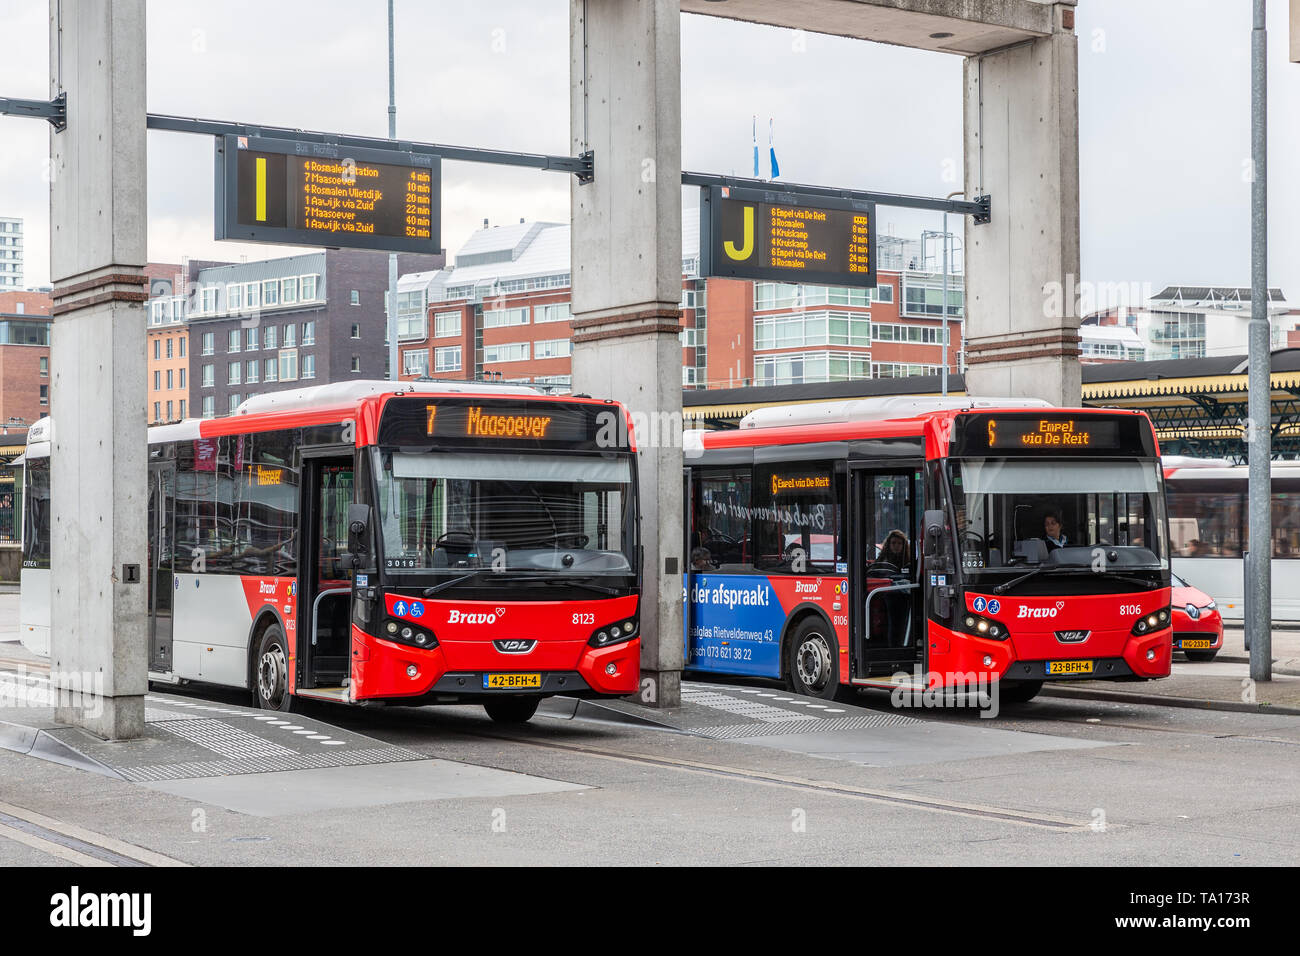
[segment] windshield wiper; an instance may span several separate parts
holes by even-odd
[[[478,568],[470,572],[432,586],[425,589],[423,593],[423,597],[428,597],[441,591],[474,578],[483,573],[492,570],[491,568]]]
[[[1078,566],[1068,565],[1049,565],[1036,567],[1021,575],[992,589],[994,594],[1003,594],[1016,585],[1040,573],[1048,572],[1057,573],[1065,571],[1084,572],[1091,572],[1091,567],[1083,565]],[[1108,580],[1115,580],[1127,583],[1152,587],[1149,581],[1130,575],[1117,572],[1107,571],[1103,572],[1092,572],[1104,577]]]

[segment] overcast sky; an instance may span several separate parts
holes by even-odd
[[[1249,0],[1079,0],[1082,276],[1098,283],[1249,285]],[[961,186],[961,58],[744,24],[687,15],[682,20],[683,166],[690,170],[751,175],[751,116],[758,114],[766,175],[766,124],[772,117],[783,180],[941,196]],[[148,5],[148,108],[154,112],[383,136],[387,130],[386,4],[381,0],[152,0]],[[568,152],[568,0],[396,0],[398,136],[416,140],[547,153]],[[212,143],[207,137],[149,133],[149,258],[268,258],[294,251],[286,247],[217,243],[212,238]],[[1270,282],[1300,302],[1300,65],[1287,62],[1286,2],[1270,2]],[[444,162],[443,240],[451,255],[480,223],[568,219],[569,183],[563,174]],[[0,214],[26,220],[26,282],[48,282],[47,126],[37,121],[0,117]],[[0,0],[0,95],[47,97],[48,3]],[[882,229],[911,237],[941,224],[939,215],[881,208]]]

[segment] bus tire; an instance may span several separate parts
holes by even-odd
[[[509,723],[525,723],[533,717],[538,708],[541,697],[507,696],[486,701],[483,705],[488,715],[494,722]]]
[[[272,623],[262,631],[256,658],[253,662],[253,689],[254,705],[262,709],[287,713],[293,709],[294,698],[288,691],[288,669],[287,644],[279,623]]]
[[[1217,655],[1218,650],[1189,650],[1184,652],[1189,662],[1199,662],[1203,663],[1213,661]]]
[[[840,690],[838,663],[838,640],[832,629],[819,616],[809,615],[793,630],[788,640],[787,657],[787,683],[792,692],[821,699],[835,699]]]
[[[1038,695],[1043,685],[1043,681],[1036,681],[1003,682],[999,691],[1002,702],[1017,704],[1028,702]]]

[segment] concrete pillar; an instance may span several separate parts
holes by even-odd
[[[145,316],[146,200],[145,0],[51,0],[51,95],[68,94],[67,129],[51,133],[51,269],[55,299],[51,354],[52,393],[51,680],[59,695],[55,718],[111,739],[142,735],[147,682],[146,543],[147,466]],[[128,581],[130,565],[139,570],[135,582]]]
[[[682,503],[680,302],[681,298],[680,15],[676,0],[571,0],[571,137],[573,153],[594,152],[595,181],[571,186],[572,241],[573,390],[621,400],[633,411],[638,440],[644,560],[642,601],[642,701],[659,706],[679,705],[683,646],[682,623]]]
[[[1078,44],[1073,29],[1074,3],[1054,3],[1052,34],[966,59],[965,68],[965,186],[969,197],[988,193],[992,198],[992,221],[986,225],[966,221],[966,388],[971,395],[1040,397],[1065,406],[1081,403],[1078,297],[1079,266]]]

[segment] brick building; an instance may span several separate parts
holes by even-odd
[[[228,415],[246,398],[271,391],[359,378],[383,378],[388,375],[386,342],[388,254],[349,250],[326,250],[299,255],[239,264],[190,263],[187,278],[189,296],[186,314],[189,416],[209,417]],[[443,265],[443,256],[402,254],[398,256],[399,271],[436,270]]]
[[[937,373],[942,363],[942,275],[924,269],[912,243],[882,236],[878,286],[870,290],[698,277],[698,216],[683,218],[682,346],[684,388],[795,384]],[[452,268],[402,276],[399,283],[398,324],[403,378],[429,377],[457,379],[494,378],[567,390],[571,386],[570,231],[566,224],[522,222],[478,230],[457,254]],[[962,370],[963,276],[949,275],[949,368]]]
[[[41,417],[50,414],[50,335],[52,299],[48,293],[7,291],[0,293],[0,423],[8,425],[30,425]]]
[[[151,424],[179,421],[188,415],[188,359],[186,323],[187,311],[184,283],[185,267],[179,264],[149,263],[144,270],[149,280],[149,299],[146,305],[147,339],[147,422]]]

